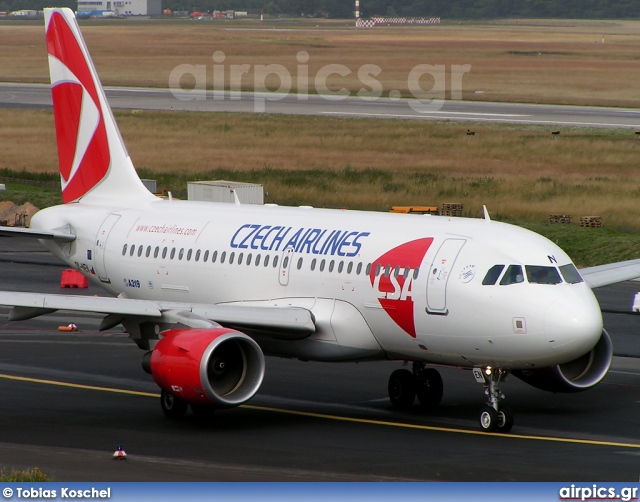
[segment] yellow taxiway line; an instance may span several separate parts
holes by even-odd
[[[509,439],[519,439],[561,443],[640,449],[640,444],[596,440],[516,434],[489,433],[481,431],[403,423],[380,420],[365,419],[318,413],[290,410],[270,407],[250,405],[242,405],[241,407],[247,409],[330,420],[408,429],[451,433],[480,436],[484,437],[493,436]],[[0,374],[0,379],[19,381],[87,390],[114,393],[137,396],[158,398],[160,394],[115,388],[94,386],[58,381],[16,376],[5,374]]]

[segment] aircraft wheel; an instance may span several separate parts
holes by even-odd
[[[493,407],[489,405],[485,405],[482,410],[480,414],[480,425],[483,431],[488,432],[493,432],[497,430],[499,421],[498,413]]]
[[[167,417],[173,419],[178,419],[184,417],[186,413],[188,408],[188,404],[181,399],[176,397],[168,392],[162,389],[160,400],[162,410]]]
[[[417,382],[416,392],[418,400],[422,405],[430,408],[434,408],[441,402],[443,395],[443,381],[439,372],[435,369],[431,368],[427,368],[420,373]]]
[[[504,405],[499,408],[497,413],[498,417],[498,422],[497,429],[499,432],[506,433],[510,431],[513,425],[513,414],[510,408]]]
[[[391,403],[396,408],[403,410],[409,409],[414,403],[416,395],[416,381],[412,373],[406,369],[394,370],[390,377],[388,385],[388,392]]]

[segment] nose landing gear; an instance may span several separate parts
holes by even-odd
[[[495,369],[490,367],[484,368],[474,368],[473,372],[476,379],[479,383],[483,383],[485,389],[485,393],[488,397],[488,402],[484,405],[479,418],[480,425],[483,431],[490,432],[499,432],[506,433],[510,431],[513,425],[513,414],[509,407],[503,404],[500,406],[499,401],[505,397],[499,389],[499,383],[506,378],[508,372],[499,368]]]

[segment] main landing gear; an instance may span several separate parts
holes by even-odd
[[[435,408],[441,401],[443,393],[443,381],[438,371],[432,368],[426,368],[423,363],[414,362],[412,366],[412,371],[405,369],[400,369],[393,372],[390,377],[388,385],[388,389],[389,397],[393,406],[402,410],[408,410],[413,406],[416,396],[421,404],[428,408]]]
[[[202,404],[192,404],[190,405],[185,401],[162,389],[160,400],[161,408],[167,418],[174,419],[182,419],[186,414],[189,406],[190,406],[196,418],[205,420],[211,418],[215,411],[215,407],[213,406]]]
[[[477,382],[484,384],[485,389],[485,393],[488,397],[488,401],[484,406],[480,414],[479,420],[482,430],[489,432],[499,432],[506,433],[510,431],[513,425],[513,414],[510,408],[504,404],[500,405],[499,401],[505,398],[499,388],[499,383],[506,378],[508,372],[499,368],[495,369],[490,367],[484,368],[474,368],[473,372]]]

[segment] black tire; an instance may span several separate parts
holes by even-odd
[[[416,381],[414,375],[408,370],[404,369],[394,370],[390,377],[388,385],[388,392],[391,403],[396,408],[402,410],[406,410],[410,409],[414,402],[416,397]]]
[[[179,419],[184,417],[188,408],[188,403],[177,397],[162,389],[160,400],[162,410],[167,417],[173,419]]]
[[[498,422],[497,431],[503,433],[507,433],[511,430],[514,421],[513,416],[511,409],[507,406],[500,406],[498,412]]]
[[[443,396],[443,381],[439,372],[435,369],[431,368],[426,368],[420,374],[417,383],[416,394],[419,402],[424,406],[428,408],[436,408],[440,403]]]
[[[498,412],[491,406],[485,405],[482,410],[480,414],[479,420],[480,424],[482,430],[486,432],[495,432],[497,429],[499,420],[498,416]]]

